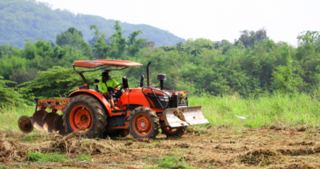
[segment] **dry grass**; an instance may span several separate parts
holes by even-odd
[[[160,135],[155,139],[135,139],[131,137],[106,139],[88,139],[75,136],[69,138],[48,134],[34,134],[26,135],[19,132],[14,132],[2,131],[1,141],[0,145],[5,145],[7,150],[9,150],[9,156],[0,156],[3,164],[12,166],[31,167],[65,167],[84,168],[88,167],[97,168],[156,168],[164,167],[173,168],[177,167],[184,168],[259,168],[320,168],[320,146],[319,137],[320,133],[317,128],[309,128],[303,131],[299,128],[281,129],[270,127],[273,128],[230,130],[226,129],[208,128],[194,128],[181,138],[166,138],[165,135]],[[52,162],[48,161],[43,163],[37,162],[23,161],[26,157],[26,152],[32,152],[44,154],[62,154],[68,157],[69,161]],[[86,156],[90,156],[91,161],[81,159]]]

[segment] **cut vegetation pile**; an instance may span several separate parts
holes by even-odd
[[[247,164],[263,166],[268,165],[275,163],[277,164],[281,164],[284,160],[281,154],[276,151],[268,150],[260,150],[262,149],[258,150],[251,151],[245,154],[240,156],[241,163],[245,163]]]
[[[19,144],[11,140],[7,140],[6,141],[5,136],[0,136],[0,161],[4,163],[6,163],[13,160],[18,161],[22,161],[20,160],[24,158],[27,156],[27,152],[24,146],[22,146]]]
[[[66,167],[85,168],[89,167],[96,168],[215,168],[253,168],[257,167],[272,168],[320,168],[320,147],[319,140],[320,132],[318,128],[299,128],[272,126],[267,128],[253,129],[242,129],[238,130],[234,129],[210,127],[204,128],[190,128],[187,133],[181,137],[173,137],[167,138],[162,134],[158,135],[156,139],[135,139],[131,136],[125,137],[115,137],[104,139],[89,139],[80,137],[78,132],[72,133],[64,137],[46,133],[32,133],[28,135],[15,131],[2,131],[0,146],[1,150],[1,163],[13,167],[32,168],[47,167],[45,168]]]

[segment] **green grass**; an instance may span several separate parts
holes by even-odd
[[[89,155],[91,154],[89,154],[85,156],[79,155],[76,160],[79,161],[84,161],[91,162],[92,160],[91,156]]]
[[[184,159],[185,158],[178,158],[177,155],[175,155],[168,157],[163,157],[159,160],[158,165],[159,168],[179,168],[183,169],[192,168],[192,167],[187,165]],[[165,154],[163,155],[165,156]]]
[[[37,152],[29,152],[27,158],[26,156],[25,161],[37,162],[41,163],[50,162],[67,162],[74,161],[91,162],[92,160],[90,154],[86,155],[79,155],[77,158],[73,159],[70,158],[64,154],[51,153],[45,154]]]
[[[32,134],[34,135],[26,135],[19,138],[19,140],[24,141],[35,141],[39,138],[43,138],[45,136],[37,134]]]
[[[313,126],[311,127],[319,126],[320,122],[320,102],[316,99],[312,99],[308,94],[287,95],[279,94],[275,94],[267,97],[251,98],[245,99],[232,96],[216,97],[193,97],[189,99],[190,106],[202,105],[202,111],[204,115],[209,121],[211,126],[241,127],[256,128],[273,125],[290,127],[307,126]],[[247,119],[242,120],[235,117],[235,115],[244,117]]]
[[[35,106],[31,106],[23,105],[21,107],[7,106],[0,108],[0,115],[1,113],[0,123],[1,129],[8,130],[19,130],[18,123],[18,119],[23,115],[31,117],[33,114],[35,110]]]
[[[26,157],[25,161],[38,162],[42,163],[47,162],[66,162],[70,161],[70,157],[69,159],[66,155],[62,154],[43,154],[35,152],[29,152],[27,157]]]

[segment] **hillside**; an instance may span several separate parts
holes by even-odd
[[[25,45],[26,39],[31,40],[35,40],[39,39],[55,41],[56,35],[60,32],[67,30],[69,27],[73,26],[82,31],[84,39],[88,42],[92,37],[92,33],[89,28],[89,24],[98,24],[100,32],[106,32],[106,39],[115,31],[110,28],[115,24],[115,20],[107,19],[97,16],[78,14],[76,15],[68,11],[59,9],[53,10],[51,8],[48,4],[31,0],[25,1],[27,0],[0,0],[0,45],[6,44],[14,46],[22,47]],[[140,36],[154,42],[156,46],[166,45],[167,46],[174,45],[179,42],[185,42],[185,40],[176,36],[169,32],[144,24],[138,24],[120,23],[120,24],[124,31],[124,36],[127,36],[135,30],[142,30],[144,33]]]

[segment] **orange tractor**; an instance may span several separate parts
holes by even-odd
[[[35,112],[32,117],[23,116],[19,118],[18,123],[20,130],[26,133],[30,132],[35,128],[39,130],[45,130],[52,133],[57,133],[64,135],[78,130],[82,130],[81,135],[90,138],[108,136],[119,136],[126,137],[129,133],[136,138],[155,138],[159,133],[160,127],[162,132],[168,136],[181,136],[186,132],[187,126],[191,125],[208,123],[208,119],[205,119],[201,111],[201,106],[188,107],[188,99],[185,91],[175,91],[169,88],[163,87],[163,81],[166,80],[166,75],[162,74],[157,75],[161,85],[155,86],[150,86],[149,79],[149,70],[150,62],[147,66],[147,85],[143,86],[144,76],[141,76],[140,87],[136,88],[129,88],[128,84],[128,80],[126,76],[123,77],[119,89],[115,88],[109,92],[112,96],[109,102],[95,84],[95,90],[89,89],[89,83],[83,75],[85,72],[89,72],[101,70],[108,71],[117,71],[132,67],[139,67],[143,64],[129,61],[117,60],[95,60],[93,61],[74,61],[73,66],[74,70],[80,75],[85,84],[77,90],[69,94],[69,99],[56,99],[38,100]],[[58,110],[62,112],[62,116],[57,113]],[[95,83],[100,82],[96,78]],[[49,108],[52,112],[48,113]]]

